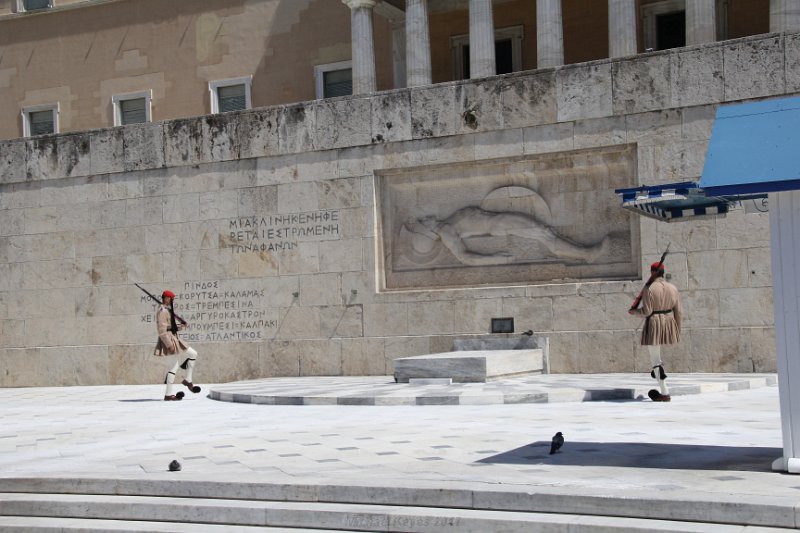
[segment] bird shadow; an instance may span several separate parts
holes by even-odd
[[[721,470],[762,472],[771,471],[772,461],[783,454],[783,448],[653,443],[605,442],[587,442],[567,441],[563,448],[550,456],[550,441],[537,441],[522,447],[479,460],[478,463],[501,464],[599,466],[664,469]]]

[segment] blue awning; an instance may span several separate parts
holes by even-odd
[[[647,217],[669,222],[686,220],[691,218],[724,216],[735,203],[740,200],[740,197],[708,197],[696,182],[681,182],[677,183],[655,186],[643,186],[634,188],[616,189],[615,192],[622,198],[622,207]]]
[[[746,103],[723,105],[718,108],[705,163],[699,186],[709,195],[720,195],[762,193],[800,189],[800,97],[796,96]]]

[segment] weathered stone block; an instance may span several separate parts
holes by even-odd
[[[273,253],[264,251],[266,252],[239,254],[237,258],[238,264],[238,274],[240,278],[249,277],[261,278],[267,276],[279,276],[279,264],[277,259]]]
[[[302,274],[320,272],[319,255],[319,242],[299,242],[296,247],[289,250],[282,251],[278,257],[279,271],[282,276],[294,274]]]
[[[457,130],[460,117],[458,117],[454,85],[442,85],[414,88],[410,89],[411,109],[412,139],[418,139],[453,135]]]
[[[746,287],[748,279],[746,252],[742,250],[715,250],[704,252],[705,251],[692,252],[688,254],[690,277],[690,289],[699,289]]]
[[[126,257],[102,257],[91,257],[90,283],[95,286],[100,285],[113,285],[122,284],[128,281]]]
[[[123,136],[124,128],[119,127],[94,131],[89,137],[90,147],[90,173],[94,175],[114,173],[123,171],[125,167],[124,162],[124,140]]]
[[[613,111],[612,100],[612,70],[611,63],[594,63],[574,66],[568,66],[556,71],[556,88],[559,122],[582,119],[602,117],[611,115]]]
[[[504,317],[502,313],[503,301],[499,299],[492,299],[457,300],[454,302],[455,308],[455,322],[454,327],[456,332],[475,333],[489,333],[491,328],[491,318]]]
[[[524,154],[537,154],[551,152],[565,151],[574,149],[574,122],[562,122],[564,123],[549,124],[531,127],[523,129]]]
[[[278,200],[278,213],[286,213],[311,212],[319,209],[317,190],[317,184],[312,182],[301,182],[299,183],[288,183],[277,186]]]
[[[475,160],[474,149],[475,136],[468,135],[432,139],[424,141],[420,140],[389,144],[385,149],[382,168],[393,168],[422,165],[448,163]]]
[[[359,304],[351,305],[340,305],[320,307],[320,314],[321,330],[323,338],[350,338],[363,336],[363,307]],[[380,356],[382,357],[382,343]]]
[[[457,119],[456,133],[469,133],[501,129],[503,122],[502,96],[503,84],[496,79],[490,79],[483,81],[464,83],[455,85],[455,94]]]
[[[204,343],[193,346],[198,352],[198,359],[194,373],[193,379],[195,383],[212,382],[217,383],[234,381],[242,379],[253,379],[262,377],[259,345],[255,343],[235,342],[231,343]]]
[[[134,282],[157,283],[161,282],[163,274],[164,267],[162,254],[130,255],[126,257],[126,269],[129,280]]]
[[[681,301],[683,312],[682,328],[685,330],[691,328],[701,328],[718,327],[720,324],[720,292],[716,290],[690,290],[681,292]]]
[[[768,287],[762,288],[741,288],[720,290],[720,326],[770,326],[774,325],[773,314],[773,308],[772,289]]]
[[[633,59],[612,62],[613,92],[613,110],[615,114],[634,113],[666,108],[670,106],[670,53],[656,53],[637,57]]]
[[[769,247],[762,248],[754,248],[746,250],[747,256],[747,268],[749,279],[749,287],[772,287],[771,252]]]
[[[365,304],[364,308],[365,336],[370,337],[390,337],[409,334],[409,311],[408,304],[404,302],[398,303],[387,303]]]
[[[504,157],[518,156],[523,154],[523,130],[519,129],[491,131],[475,135],[474,145],[475,159],[479,160]]]
[[[750,338],[750,343],[752,352],[753,372],[776,372],[775,333],[773,328],[749,328]]]
[[[239,196],[237,190],[223,190],[199,194],[199,216],[204,219],[217,219],[234,218],[238,215],[239,201]]]
[[[557,121],[556,84],[555,70],[533,73],[505,78],[500,86],[503,123],[504,128],[516,128],[542,124],[553,123]]]
[[[57,138],[57,161],[58,169],[56,174],[59,177],[85,176],[91,174],[91,161],[90,140],[91,134],[87,133],[79,133],[81,134],[59,135]]]
[[[209,160],[204,152],[203,131],[203,126],[199,116],[190,118],[178,119],[164,123],[164,140],[165,166],[169,167],[185,165],[195,165]]]
[[[318,204],[321,209],[333,209],[360,206],[362,197],[361,188],[363,179],[359,178],[346,178],[340,179],[318,181],[317,186]]]
[[[367,126],[371,112],[371,99],[366,98],[353,98],[322,100],[316,103],[315,148],[321,150],[371,144],[371,132]]]
[[[299,376],[300,368],[300,356],[299,351],[292,342],[286,341],[270,341],[263,345],[259,345],[259,375],[263,377],[282,377]]]
[[[263,186],[259,187],[242,188],[237,191],[238,195],[238,215],[242,217],[254,216],[277,211],[278,201],[278,192],[276,186]]]
[[[575,149],[588,148],[624,144],[626,141],[626,128],[625,117],[618,116],[604,118],[584,120],[576,122],[574,128],[574,137],[573,141]]]
[[[298,282],[300,287],[299,304],[303,306],[340,305],[345,304],[345,299],[343,295],[341,281],[341,274],[335,273],[324,273],[326,274],[305,275],[299,277]]]
[[[242,117],[240,113],[211,114],[202,118],[202,129],[203,151],[208,161],[217,162],[235,160],[240,157],[240,149],[238,128]]]
[[[602,331],[582,333],[578,333],[579,359],[579,367],[581,373],[633,372],[636,346],[638,340],[634,332],[629,330],[620,330],[618,331]]]
[[[4,346],[8,348],[19,348],[24,347],[25,325],[25,320],[0,320],[0,335],[4,340]],[[3,377],[0,377],[0,386],[5,386]],[[0,356],[6,351],[4,350],[0,350]],[[6,374],[6,372],[1,373]]]
[[[760,39],[752,39],[736,41],[724,45],[725,100],[729,101],[761,97],[773,94],[783,94],[785,90],[784,50],[782,45],[780,36],[771,35]]]
[[[341,178],[354,176],[359,177],[372,175],[372,171],[376,168],[377,161],[382,160],[383,152],[383,146],[372,145],[368,147],[358,147],[339,149],[336,159],[338,166],[337,171],[337,175]]]
[[[788,34],[784,36],[785,69],[786,87],[786,93],[795,93],[800,91],[800,34]]]
[[[363,267],[363,253],[362,239],[357,238],[355,239],[344,239],[332,241],[321,241],[319,244],[319,267],[321,272],[361,271]]]
[[[238,270],[238,258],[236,254],[232,254],[230,250],[224,249],[214,249],[202,250],[199,252],[200,270],[203,274],[202,278],[219,279],[230,279],[236,277]]]
[[[123,131],[124,170],[140,170],[158,168],[165,166],[164,131],[162,124],[158,123],[147,123],[124,126]]]
[[[553,297],[554,330],[561,331],[601,330],[606,328],[606,313],[605,298],[601,295]]]
[[[55,135],[47,135],[32,138],[27,141],[27,151],[26,155],[27,171],[27,180],[43,180],[58,177],[59,172],[58,165],[58,137]]]
[[[74,236],[74,253],[76,257],[115,256],[119,255],[142,254],[146,252],[145,241],[145,234],[137,228],[120,228],[107,230],[76,232]]]
[[[572,332],[554,332],[549,334],[550,340],[550,373],[580,373],[581,361],[582,357],[580,343],[580,333]]]
[[[371,143],[381,143],[408,140],[412,139],[411,118],[411,91],[400,90],[376,95],[371,97]]]
[[[501,315],[494,315],[500,317],[515,317],[515,328],[519,331],[525,331],[529,329],[535,332],[551,331],[553,328],[553,304],[552,299],[547,297],[531,298],[525,298],[512,297],[508,298],[503,298]]]
[[[689,372],[753,372],[751,341],[749,330],[736,328],[728,329],[695,329],[690,331],[688,337],[681,343],[686,347],[688,339],[688,353],[692,354],[688,361]]]
[[[337,179],[338,175],[337,150],[327,150],[325,151],[317,151],[297,155],[296,168],[296,174],[291,181],[311,181]]]
[[[408,313],[409,333],[413,335],[432,334],[436,333],[441,334],[452,333],[456,333],[455,318],[455,307],[454,302],[446,301],[436,301],[432,302],[408,303]]]
[[[22,139],[0,141],[0,184],[4,184],[24,181],[27,177],[27,142]]]
[[[24,235],[10,236],[6,238],[7,246],[7,258],[1,258],[9,262],[46,261],[50,260],[67,259],[75,257],[77,247],[71,232],[60,232],[36,235]]]
[[[338,340],[304,340],[295,342],[300,350],[299,362],[300,368],[300,374],[306,376],[337,376],[342,375],[342,361],[341,342]]]
[[[624,120],[626,133],[625,140],[630,143],[636,143],[640,146],[660,144],[667,139],[680,140],[682,131],[682,110],[660,110],[624,116]]]
[[[244,159],[274,155],[278,153],[280,148],[279,129],[280,119],[282,111],[282,107],[268,107],[237,113],[240,157]]]
[[[164,223],[175,223],[192,221],[200,219],[200,195],[195,193],[190,194],[163,196],[163,217]]]
[[[316,123],[314,104],[310,103],[301,103],[283,107],[279,115],[278,133],[279,137],[279,151],[283,154],[314,151],[315,147],[315,139],[314,134]]]
[[[68,287],[79,287],[91,285],[91,258],[76,258],[51,261],[27,262],[24,266],[24,277],[21,289],[50,289]]]
[[[391,369],[387,367],[387,361],[384,354],[384,339],[341,339],[342,355],[342,375],[386,375],[391,373]]]
[[[25,213],[21,210],[4,210],[0,212],[0,236],[15,235],[22,234],[25,226]],[[29,233],[33,233],[33,231],[28,231]]]
[[[762,248],[769,240],[769,217],[767,213],[759,214],[746,214],[741,211],[730,212],[725,218],[716,220],[718,247],[726,249],[755,248]]]
[[[670,54],[669,103],[671,107],[695,106],[723,101],[724,97],[724,79],[723,52],[717,45],[695,49],[674,51]]]
[[[282,322],[279,326],[280,330],[277,336],[278,339],[298,339],[319,338],[321,334],[320,312],[318,307],[291,307],[286,312]]]

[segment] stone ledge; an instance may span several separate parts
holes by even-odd
[[[521,72],[471,81],[460,81],[346,97],[254,109],[226,114],[184,118],[163,122],[0,141],[0,184],[114,173],[326,150],[331,150],[526,127],[680,107],[704,105],[791,93],[797,87],[793,81],[787,88],[785,58],[799,56],[800,41],[795,34],[768,34],[661,52],[568,65],[559,68]],[[479,110],[475,127],[465,127],[461,115],[485,94],[501,94],[500,104],[486,108],[486,117]],[[672,88],[699,84],[707,89],[676,100]],[[425,116],[415,116],[414,110],[425,104]],[[589,101],[585,94],[588,81],[592,82]],[[697,60],[685,61],[687,54]],[[764,61],[751,60],[756,55]]]

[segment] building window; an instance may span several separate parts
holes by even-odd
[[[685,0],[662,0],[643,5],[641,9],[644,43],[645,49],[660,50],[685,46],[686,42]],[[723,40],[727,38],[728,0],[714,0],[715,4],[716,40]]]
[[[17,12],[24,12],[52,8],[54,0],[17,0]]]
[[[120,126],[130,124],[149,122],[152,120],[151,113],[151,100],[152,92],[149,90],[141,92],[116,95],[112,96],[112,102],[114,109],[114,126]]]
[[[58,133],[58,104],[45,104],[24,108],[22,112],[23,126],[23,136],[27,137],[32,136]]]
[[[351,61],[344,61],[333,63],[314,66],[314,72],[316,88],[316,97],[319,99],[350,95],[352,94],[352,65]]]
[[[211,113],[221,113],[246,109],[251,108],[251,90],[252,76],[214,81],[209,83],[209,88],[211,95]]]
[[[495,52],[496,74],[504,74],[522,70],[522,40],[524,36],[523,25],[495,30]],[[469,34],[450,37],[451,48],[453,57],[453,68],[454,80],[470,79]]]

